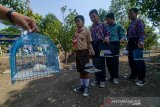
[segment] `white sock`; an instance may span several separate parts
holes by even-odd
[[[89,80],[91,79],[84,79],[84,83],[85,87],[88,87],[89,85]]]
[[[82,87],[84,84],[84,79],[80,79],[80,83]]]

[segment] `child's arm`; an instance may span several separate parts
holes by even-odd
[[[89,43],[88,44],[89,54],[91,55],[95,55],[95,53],[92,46],[91,42]]]
[[[124,28],[120,25],[119,28],[119,34],[120,42],[123,43],[125,42],[126,37],[125,36],[125,32]]]
[[[110,35],[109,31],[106,25],[104,23],[103,25],[103,30],[104,38],[104,42],[109,43],[109,39]]]
[[[91,41],[92,43],[92,39],[90,31],[87,29],[87,36],[86,40],[87,38],[87,43],[90,56],[91,55],[95,55],[95,53],[92,46]]]
[[[139,37],[138,44],[139,49],[140,48],[144,48],[145,32],[144,30],[144,26],[145,28],[144,24],[142,20],[138,20],[137,25],[138,39]]]

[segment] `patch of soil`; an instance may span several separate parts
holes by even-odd
[[[123,76],[126,73],[130,73],[130,70],[128,66],[127,58],[125,57],[121,57],[120,60],[120,72],[119,70],[120,76],[120,83],[117,85],[113,84],[109,81],[106,81],[106,87],[104,88],[99,88],[98,86],[94,87],[90,87],[90,94],[88,97],[84,97],[83,98],[82,93],[75,93],[73,92],[73,88],[78,85],[79,85],[79,74],[75,71],[69,71],[66,66],[62,66],[61,72],[59,78],[55,75],[52,77],[40,78],[36,80],[32,81],[28,81],[16,83],[15,85],[11,85],[10,79],[10,75],[8,74],[0,74],[0,107],[99,107],[103,105],[104,103],[104,98],[109,96],[112,97],[160,97],[160,66],[154,64],[146,63],[147,67],[146,85],[142,87],[138,87],[136,86],[131,82],[124,79]],[[4,68],[8,68],[7,61],[5,63],[3,59]],[[91,77],[93,81],[94,76],[92,75]],[[160,58],[160,56],[158,56],[154,59]],[[108,70],[107,73],[108,75]]]

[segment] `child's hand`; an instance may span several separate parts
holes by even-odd
[[[109,38],[106,38],[102,41],[105,43],[109,43]]]
[[[122,39],[121,38],[120,43],[124,44],[126,42],[124,41],[126,40]]]
[[[89,55],[90,55],[94,56],[95,54],[94,50],[89,50]]]
[[[144,44],[145,43],[142,42],[138,43],[138,48],[144,48]]]

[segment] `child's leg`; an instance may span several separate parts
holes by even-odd
[[[119,57],[116,55],[119,55],[120,51],[120,43],[118,42],[113,42],[112,44],[113,48],[114,46],[113,55],[115,55],[112,59],[113,63],[112,67],[113,71],[113,74],[114,78],[118,78],[119,66]]]
[[[83,72],[82,74],[80,71],[80,86],[77,87],[73,90],[76,92],[83,92],[85,87],[84,80]]]
[[[112,65],[113,69],[113,72],[114,78],[118,78],[119,77],[118,72],[119,74],[119,57],[118,56],[114,56],[113,59],[113,63],[115,64]]]
[[[85,88],[84,89],[83,96],[88,96],[89,94],[89,73],[84,73],[84,80]]]
[[[102,69],[101,65],[101,61],[100,57],[93,57],[93,64],[96,68],[101,70]],[[101,76],[101,72],[97,72],[98,73],[95,73],[96,80],[99,84],[100,82]]]
[[[80,82],[81,86],[84,86],[85,85],[84,80],[84,74],[82,73],[80,73]]]
[[[89,82],[90,78],[89,80],[90,76],[89,73],[84,73],[83,77],[84,75],[84,83],[85,87],[88,87],[89,86]]]
[[[77,92],[83,92],[84,90],[84,80],[83,76],[84,78],[82,71],[83,69],[82,68],[81,57],[79,53],[76,53],[76,66],[78,73],[79,71],[80,77],[80,86],[75,88],[74,91]]]
[[[106,63],[107,61],[107,67],[110,74],[111,79],[112,81],[114,77],[113,70],[113,66],[112,68],[113,64],[113,58],[107,58],[106,61],[107,59]]]

